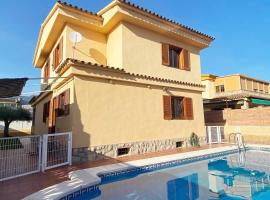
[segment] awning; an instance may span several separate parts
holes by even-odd
[[[3,78],[5,79],[0,79],[0,98],[7,98],[11,97],[20,96],[23,88],[24,87],[26,82],[29,79],[27,78]]]
[[[257,99],[253,98],[252,97],[251,101],[253,104],[264,105],[270,105],[270,100]]]

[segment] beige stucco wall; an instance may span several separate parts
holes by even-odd
[[[67,40],[66,41],[66,52],[67,50],[66,56],[70,58],[74,58],[80,60],[95,63],[107,65],[106,52],[106,35],[95,31],[71,24],[67,24],[66,27],[67,27],[66,36]],[[73,32],[79,32],[82,36],[82,40],[76,44],[75,48],[73,48],[74,44],[69,38],[70,38],[70,33],[72,33]]]
[[[215,90],[215,86],[214,81],[208,80],[203,80],[202,83],[202,85],[206,86],[205,87],[204,91],[202,93],[202,97],[205,99],[210,99],[214,97],[216,93]]]
[[[118,67],[119,68],[123,68],[123,39],[122,41],[123,33],[123,26],[122,24],[118,24],[107,36],[107,64],[110,66]]]
[[[215,86],[224,85],[225,89],[225,92],[234,91],[236,91],[241,90],[240,77],[239,75],[234,75],[232,76],[220,77],[216,78],[215,82]]]
[[[175,40],[165,36],[146,29],[141,28],[137,26],[124,22],[123,25],[123,65],[127,70],[131,72],[143,74],[171,79],[185,81],[200,83],[201,82],[200,77],[201,72],[200,65],[200,57],[199,50],[195,48],[180,41]],[[190,53],[190,59],[191,71],[187,71],[173,68],[162,65],[162,60],[161,43],[167,43],[187,49]]]
[[[204,124],[203,109],[201,93],[182,90],[169,90],[169,94],[179,96],[185,96],[193,98],[194,120],[163,120],[163,95],[168,95],[168,93],[163,91],[161,87],[154,87],[150,89],[146,86],[136,85],[125,82],[116,82],[110,83],[106,80],[84,77],[77,77],[74,79],[75,89],[75,103],[73,107],[73,129],[74,147],[84,147],[100,145],[152,140],[161,139],[189,137],[193,131],[200,136],[204,136]]]

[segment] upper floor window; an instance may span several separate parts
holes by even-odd
[[[162,64],[171,67],[178,68],[184,70],[190,70],[190,66],[189,53],[188,51],[182,48],[167,44],[162,44]]]
[[[216,86],[216,93],[220,93],[225,92],[225,90],[224,85],[218,85],[220,86]]]
[[[53,68],[56,69],[61,62],[63,58],[63,38],[61,38],[59,42],[55,48],[53,54]]]
[[[192,120],[193,118],[193,106],[192,99],[187,97],[173,96],[163,96],[163,105],[164,115],[164,119],[168,120],[177,119],[185,119]]]

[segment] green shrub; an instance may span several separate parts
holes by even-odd
[[[196,135],[193,131],[190,137],[190,143],[192,147],[199,147],[200,146],[199,139],[198,135]]]

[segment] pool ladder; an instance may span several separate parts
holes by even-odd
[[[232,144],[231,141],[232,136],[233,136],[234,142],[233,144],[236,144],[238,148],[239,151],[244,150],[245,152],[246,148],[243,135],[239,132],[236,133],[231,133],[229,136],[229,143]]]

